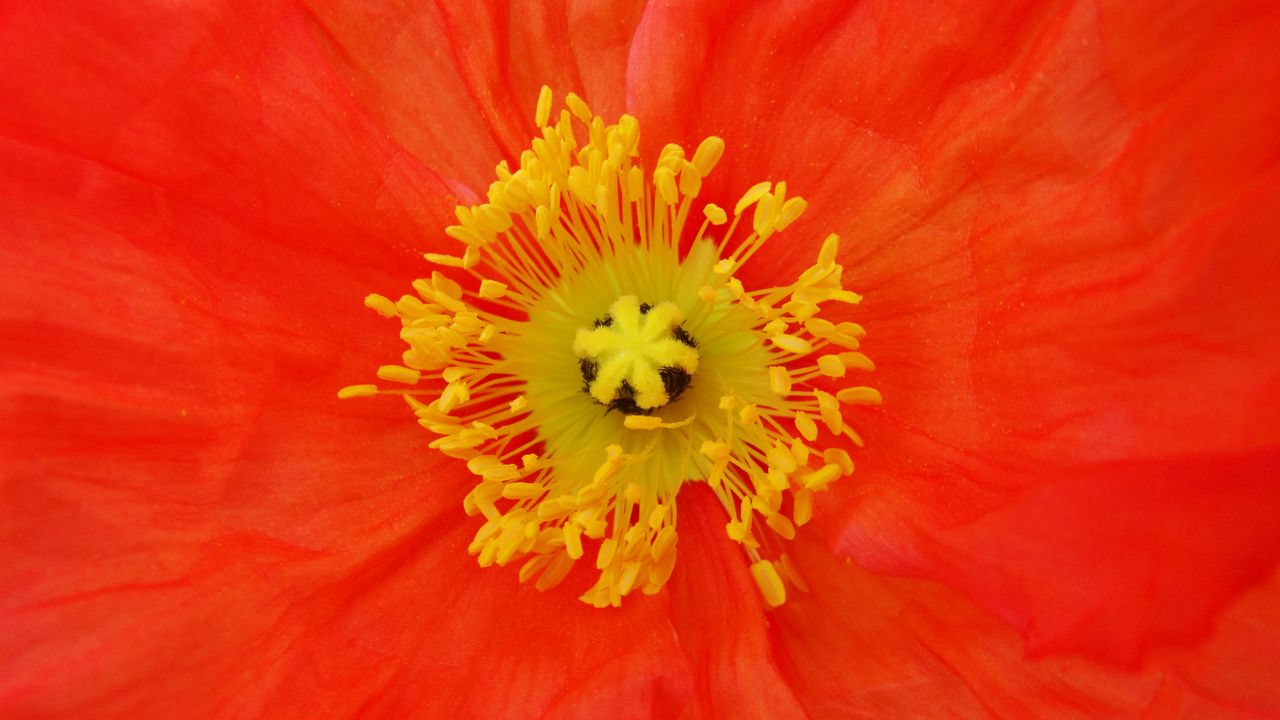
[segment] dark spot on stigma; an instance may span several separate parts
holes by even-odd
[[[670,331],[677,341],[689,347],[697,349],[698,345],[697,342],[689,335],[682,325],[678,325]]]
[[[606,405],[606,413],[616,410],[628,415],[635,414],[641,414],[646,415],[651,414],[653,409],[646,409],[639,407],[634,398],[635,391],[628,381],[623,380],[613,400]]]
[[[677,400],[691,384],[692,376],[686,370],[673,366],[668,366],[660,369],[659,374],[667,394],[669,403]]]
[[[588,385],[595,380],[598,374],[599,364],[596,360],[584,358],[579,361],[581,375],[585,383]]]

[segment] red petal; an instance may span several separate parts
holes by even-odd
[[[1071,660],[1026,660],[1017,635],[1007,626],[979,610],[954,591],[931,581],[887,578],[838,562],[810,539],[797,540],[793,551],[799,568],[811,585],[812,593],[793,597],[780,611],[780,659],[812,717],[1016,717],[1115,716],[1134,711],[1134,704],[1151,691],[1137,682],[1131,691],[1101,672],[1080,672],[1085,663]]]
[[[797,699],[780,674],[771,652],[770,620],[763,607],[760,594],[747,570],[746,559],[739,546],[729,541],[723,528],[726,520],[723,508],[706,486],[700,484],[684,487],[679,496],[679,559],[669,585],[672,619],[680,644],[690,661],[694,675],[694,697],[683,718],[756,718],[772,720],[806,717]]]
[[[671,717],[690,694],[686,666],[661,603],[636,604],[618,612],[597,612],[568,593],[541,594],[519,585],[511,570],[480,571],[464,549],[477,524],[459,506],[471,477],[454,462],[441,462],[397,404],[336,400],[336,388],[371,375],[375,357],[392,353],[395,335],[359,302],[368,290],[394,291],[417,271],[416,254],[446,221],[455,190],[383,137],[334,77],[304,17],[226,16],[207,6],[173,17],[130,6],[128,16],[59,17],[59,35],[35,31],[51,9],[22,9],[6,16],[6,103],[0,111],[0,203],[8,240],[0,249],[0,393],[5,532],[0,544],[0,707],[18,715],[137,716],[228,715],[313,716],[318,706],[328,713],[490,717],[521,714]],[[353,338],[385,338],[384,346],[351,353]]]
[[[1005,158],[1009,136],[993,129],[968,136],[959,155],[987,171],[968,182],[982,183],[978,209],[960,232],[931,229],[906,235],[906,245],[932,243],[941,262],[880,292],[868,286],[866,312],[885,314],[884,321],[867,320],[883,341],[877,383],[889,399],[884,420],[902,430],[867,435],[879,452],[866,454],[856,514],[841,547],[875,568],[947,578],[1028,633],[1035,649],[1080,650],[1132,662],[1151,644],[1204,634],[1213,612],[1247,585],[1265,577],[1280,556],[1280,532],[1269,519],[1280,513],[1280,498],[1271,487],[1280,461],[1280,423],[1272,410],[1280,404],[1280,344],[1272,326],[1280,301],[1272,287],[1280,256],[1265,238],[1278,220],[1276,174],[1262,170],[1280,149],[1270,129],[1280,120],[1280,106],[1266,89],[1280,80],[1270,49],[1267,33],[1254,33],[1185,79],[1181,94],[1087,143],[1077,132],[1070,165],[1035,164],[1038,181]],[[868,255],[868,279],[904,252]],[[1033,118],[1053,117],[1034,92],[1023,104]],[[943,227],[957,220],[955,205],[938,213]],[[1096,160],[1078,152],[1080,148],[1113,148]],[[988,113],[974,112],[972,127],[992,124]],[[1211,102],[1233,108],[1231,113],[1208,112]]]
[[[861,241],[895,221],[912,220],[914,207],[903,203],[903,194],[920,187],[921,179],[913,176],[919,143],[942,106],[955,101],[956,90],[998,74],[1054,19],[1055,8],[1043,3],[987,3],[985,7],[957,7],[921,1],[847,3],[808,1],[773,4],[687,0],[656,5],[646,13],[635,38],[628,78],[630,108],[642,121],[647,141],[654,150],[670,140],[693,146],[708,134],[720,134],[728,144],[723,160],[705,186],[710,197],[734,200],[757,180],[786,180],[792,192],[810,200],[809,215],[772,245],[773,256],[794,255],[795,244],[819,243],[828,231]]]
[[[502,714],[513,700],[545,714],[670,711],[688,694],[684,666],[651,604],[612,615],[517,590],[510,574],[476,572],[459,550],[467,531],[434,502],[460,490],[465,477],[437,474],[426,498],[400,476],[417,458],[385,409],[340,405],[315,389],[347,383],[362,369],[340,357],[350,339],[375,333],[352,300],[367,289],[400,286],[388,273],[435,235],[457,190],[417,162],[448,163],[407,111],[382,112],[380,65],[344,58],[343,18],[203,5],[172,16],[136,6],[77,17],[42,7],[6,12],[1,198],[19,241],[3,249],[5,368],[6,494],[16,500],[4,557],[6,679],[0,697],[25,711],[191,712],[194,694],[230,714],[305,712],[318,700],[340,713],[376,696],[379,711]],[[783,173],[826,214],[791,235],[832,224],[861,240],[855,282],[867,290],[889,406],[871,425],[845,546],[871,567],[940,575],[1030,632],[1042,651],[1076,647],[1109,657],[1133,657],[1150,643],[1206,630],[1205,617],[1273,563],[1275,426],[1274,251],[1234,237],[1265,237],[1275,226],[1274,144],[1274,23],[1251,30],[1244,11],[1203,19],[1178,8],[1060,11],[1051,5],[966,17],[868,4],[800,6],[794,22],[735,5],[703,26],[657,7],[645,21],[630,85],[651,142],[698,115],[695,90],[720,92],[725,136],[755,151],[716,190]],[[931,584],[884,580],[907,599],[921,586],[942,595],[898,609],[869,580],[824,614],[844,617],[857,598],[914,628],[960,607],[926,644],[959,668],[1003,678],[1019,647],[1001,626]],[[1261,664],[1277,621],[1266,595],[1202,656],[1170,656],[1168,668],[1244,707],[1272,708]],[[742,656],[684,631],[695,665],[734,657],[736,671],[697,696],[708,712],[752,678],[764,684],[757,698],[784,698],[762,653],[757,606],[748,600]],[[1125,706],[1126,691],[1060,660],[1036,663],[1072,678],[1068,696],[1088,709]],[[939,670],[914,650],[898,665],[895,642],[862,630],[853,634],[887,657],[885,677]],[[517,680],[502,643],[563,649]],[[514,105],[479,92],[480,116],[513,143]],[[454,10],[457,55],[492,46],[491,19],[473,28]],[[737,608],[744,577],[739,567],[722,596],[684,590],[672,602]],[[877,667],[837,649],[806,664],[793,642],[792,659],[820,678],[833,657],[874,681]],[[1057,698],[1057,685],[1019,676],[1002,703],[1032,692]],[[976,709],[944,672],[930,680],[939,695]],[[429,682],[474,688],[472,696],[422,696]],[[643,99],[666,83],[681,102],[655,109]],[[1083,510],[1128,507],[1136,528]],[[815,689],[812,708],[840,707],[849,696]],[[1186,701],[1171,683],[1157,688],[1158,709]],[[794,97],[799,113],[769,114],[767,100]],[[1080,568],[1082,593],[1062,581],[1062,566]],[[499,619],[527,612],[536,622],[508,628]],[[470,123],[444,140],[478,140]],[[987,631],[941,642],[969,623]],[[817,576],[838,586],[840,573],[820,565]],[[848,139],[846,154],[831,153],[829,137]],[[403,152],[380,128],[420,147]],[[408,657],[424,645],[458,652]],[[848,68],[872,67],[851,85]],[[1101,60],[1079,47],[1107,47]]]
[[[1161,683],[1158,693],[1152,702],[1152,716],[1209,717],[1238,715],[1244,717],[1280,717],[1280,685],[1275,682],[1274,656],[1280,645],[1280,578],[1273,577],[1266,585],[1247,593],[1225,611],[1216,623],[1214,633],[1203,643],[1189,650],[1167,649],[1156,652],[1148,666],[1160,673]]]
[[[797,564],[813,586],[812,593],[793,596],[774,616],[779,619],[779,660],[811,717],[975,717],[1271,717],[1280,712],[1271,659],[1280,640],[1280,580],[1245,596],[1223,614],[1212,637],[1194,648],[1158,650],[1139,669],[1120,669],[1079,657],[1028,658],[1022,640],[1009,627],[948,588],[931,581],[878,576],[840,562],[809,536],[802,535],[793,546]]]
[[[497,159],[516,160],[533,133],[532,113],[541,85],[548,84],[561,94],[572,91],[583,95],[597,113],[614,118],[623,111],[623,77],[631,36],[644,3],[634,0],[582,3],[572,1],[488,4],[471,2],[354,4],[340,0],[314,0],[308,7],[330,46],[331,55],[355,96],[376,115],[397,141],[433,167],[478,189],[488,187]]]
[[[845,235],[846,282],[868,298],[854,314],[871,331],[865,346],[879,370],[864,381],[885,393],[884,411],[854,423],[868,440],[854,480],[835,491],[849,503],[839,548],[870,568],[946,579],[1026,632],[1037,651],[1078,650],[1132,663],[1152,644],[1203,635],[1215,610],[1270,571],[1280,556],[1280,496],[1271,489],[1280,453],[1280,336],[1274,330],[1280,299],[1273,286],[1280,258],[1270,238],[1280,218],[1275,159],[1280,153],[1275,13],[1251,4],[1000,5],[986,13],[931,5],[792,3],[783,14],[738,4],[664,7],[647,15],[637,38],[630,83],[641,120],[689,143],[709,132],[722,133],[730,145],[711,192],[730,196],[760,177],[784,178],[811,202],[809,214],[760,260],[770,270],[810,263],[811,241],[829,230]]]

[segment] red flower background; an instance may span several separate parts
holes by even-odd
[[[0,670],[0,714],[11,716],[763,717],[1280,716],[1280,489],[1280,163],[1280,16],[1274,3],[653,2],[236,3],[0,3]],[[855,473],[825,496],[792,551],[814,591],[767,613],[709,495],[696,486],[681,494],[681,559],[665,593],[601,612],[563,588],[540,594],[504,570],[479,570],[464,550],[475,525],[459,508],[471,478],[457,462],[433,454],[401,404],[333,398],[399,351],[393,331],[360,304],[366,292],[398,293],[425,268],[419,253],[443,249],[452,206],[482,194],[496,162],[527,146],[540,84],[580,92],[605,117],[635,113],[648,150],[719,133],[729,148],[703,194],[726,205],[757,179],[786,179],[811,210],[754,265],[790,271],[808,261],[827,230],[842,233],[848,285],[866,296],[860,311],[886,404],[856,420],[867,442]]]

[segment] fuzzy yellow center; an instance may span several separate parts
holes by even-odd
[[[843,287],[836,235],[821,241],[814,263],[786,280],[773,267],[744,274],[766,282],[754,288],[738,274],[771,237],[791,225],[807,207],[781,183],[756,183],[729,212],[712,203],[695,204],[703,181],[725,150],[721,139],[707,138],[690,157],[679,145],[664,146],[651,173],[639,163],[639,123],[628,115],[609,125],[573,94],[553,121],[551,92],[544,87],[534,116],[540,132],[514,170],[501,162],[484,204],[457,208],[458,223],[444,232],[462,245],[459,255],[426,254],[435,269],[398,300],[370,294],[365,305],[398,322],[406,348],[400,362],[377,369],[382,384],[355,385],[339,390],[339,397],[401,395],[434,438],[431,448],[464,462],[478,482],[462,501],[465,512],[482,518],[469,549],[483,566],[520,563],[519,577],[544,590],[563,582],[576,562],[587,557],[599,574],[581,598],[596,606],[618,605],[632,592],[658,593],[671,575],[677,556],[677,496],[684,483],[704,482],[721,502],[727,537],[742,546],[765,604],[775,606],[808,587],[784,546],[813,514],[814,495],[854,469],[848,450],[862,441],[845,421],[850,407],[880,403],[880,393],[847,379],[874,366],[858,349],[864,329],[847,318],[861,298]]]
[[[578,329],[573,345],[586,390],[593,399],[612,410],[619,410],[626,414],[646,414],[679,398],[688,386],[697,367],[699,358],[695,342],[682,327],[684,315],[674,303],[666,302],[653,306],[629,294],[614,302],[605,316],[595,321],[591,329]]]

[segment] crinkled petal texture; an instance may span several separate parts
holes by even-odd
[[[687,667],[662,600],[601,614],[567,593],[538,594],[509,572],[481,572],[464,550],[475,527],[459,506],[470,482],[465,469],[431,452],[400,404],[339,402],[334,393],[394,351],[397,340],[360,302],[368,291],[406,287],[467,189],[389,139],[381,118],[354,100],[313,15],[271,3],[196,3],[176,12],[143,4],[93,5],[66,13],[43,5],[5,10],[0,204],[5,228],[0,254],[0,389],[3,534],[0,547],[0,714],[8,717],[531,717],[674,717],[691,693]],[[432,123],[480,135],[483,112],[441,107]]]
[[[751,155],[728,157],[720,182],[763,164],[817,208],[793,232],[832,228],[852,239],[842,257],[865,300],[860,310],[886,404],[867,423],[856,481],[838,487],[817,512],[840,516],[829,528],[829,545],[865,570],[940,580],[1018,630],[1030,655],[1073,653],[1137,670],[1157,647],[1203,640],[1221,609],[1273,574],[1280,551],[1280,417],[1280,359],[1277,223],[1280,219],[1280,118],[1277,10],[1272,3],[1004,3],[984,13],[931,3],[790,3],[787,10],[692,2],[671,4],[645,17],[633,48],[629,93],[653,140],[673,136],[684,142],[713,130]],[[1233,682],[1240,710],[1280,711],[1241,654],[1238,670],[1259,692],[1249,697]],[[811,633],[782,634],[796,657],[814,655]],[[969,679],[978,695],[1002,676],[989,672]],[[1274,608],[1274,591],[1265,588],[1250,607]],[[795,667],[840,665],[820,653]],[[788,250],[777,247],[761,266],[786,263]],[[917,606],[928,612],[942,601],[936,596]],[[897,669],[899,683],[921,669]],[[865,705],[871,715],[893,706]]]
[[[1272,576],[1280,548],[1280,355],[1277,224],[1280,220],[1278,16],[1273,3],[993,3],[983,8],[914,2],[216,3],[0,7],[0,344],[0,714],[22,716],[759,717],[1279,716],[1280,590]],[[479,570],[464,549],[475,525],[458,508],[470,481],[464,469],[431,453],[400,406],[331,399],[395,351],[395,338],[359,304],[364,293],[406,287],[424,250],[441,251],[452,205],[481,195],[495,162],[525,146],[540,83],[581,92],[602,113],[636,113],[650,149],[720,133],[730,147],[705,192],[727,204],[756,179],[787,179],[811,210],[788,234],[804,251],[774,243],[754,265],[788,271],[830,230],[848,238],[844,256],[886,405],[856,420],[867,441],[855,476],[824,498],[792,552],[812,591],[766,614],[709,493],[682,493],[680,562],[666,592],[601,612],[558,590],[540,595],[504,570]]]

